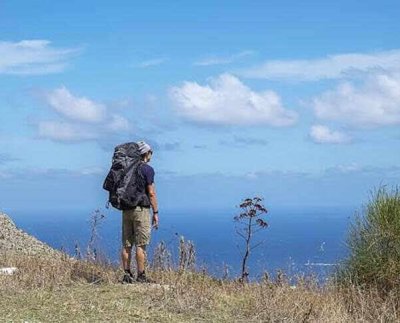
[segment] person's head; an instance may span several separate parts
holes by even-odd
[[[149,162],[151,159],[153,151],[152,150],[150,146],[150,145],[143,141],[140,141],[136,143],[139,145],[139,150],[143,161],[145,162]]]

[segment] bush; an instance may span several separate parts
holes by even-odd
[[[400,192],[398,187],[389,191],[385,188],[381,188],[373,194],[371,200],[364,209],[363,214],[356,215],[356,220],[352,225],[347,242],[349,250],[349,256],[339,271],[339,281],[351,283],[362,286],[369,287],[375,287],[384,293],[386,293],[394,289],[400,289]]]

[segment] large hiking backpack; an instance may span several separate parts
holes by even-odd
[[[138,144],[134,143],[126,143],[115,147],[111,168],[103,184],[103,188],[109,192],[109,202],[114,207],[120,210],[132,209],[137,206],[148,207],[150,206],[150,202],[146,192],[145,181],[140,169],[142,162]]]

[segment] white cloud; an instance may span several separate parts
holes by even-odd
[[[55,110],[65,117],[72,120],[86,122],[94,123],[98,123],[104,120],[105,116],[106,109],[104,105],[94,102],[84,97],[77,97],[71,94],[67,88],[63,87],[54,90],[46,93],[45,97],[48,104]]]
[[[136,65],[136,67],[141,68],[146,68],[160,65],[166,62],[168,60],[165,58],[153,58],[155,59],[150,59],[142,62]]]
[[[326,144],[336,144],[347,143],[350,141],[350,137],[346,134],[342,132],[336,131],[331,130],[329,127],[321,125],[315,125],[311,127],[310,135],[313,141],[317,143]]]
[[[220,65],[233,63],[235,61],[244,57],[250,56],[254,54],[254,52],[249,50],[247,50],[228,56],[210,56],[199,60],[195,62],[194,61],[194,65],[201,66]]]
[[[234,147],[240,148],[254,146],[264,146],[268,145],[268,141],[263,138],[240,136],[234,135],[232,140],[222,140],[218,143],[223,146]]]
[[[229,74],[223,74],[218,77],[210,79],[209,84],[202,86],[195,82],[185,82],[181,87],[172,87],[169,93],[172,100],[176,106],[177,112],[188,119],[198,122],[213,124],[240,125],[254,125],[289,126],[294,124],[297,119],[297,114],[293,111],[284,108],[278,95],[272,91],[255,92],[245,85],[237,78]]]
[[[110,131],[115,132],[125,131],[129,131],[130,127],[129,121],[124,117],[119,115],[112,115],[108,124],[107,123],[107,127]]]
[[[400,124],[400,74],[387,75],[381,74],[372,75],[361,85],[356,85],[349,83],[345,83],[338,86],[335,90],[326,92],[317,97],[312,100],[312,105],[317,118],[325,120],[336,120],[348,125],[360,127],[373,127],[389,125],[396,125]]]
[[[356,163],[349,163],[351,164],[340,165],[342,164],[337,165],[334,167],[332,167],[325,169],[325,173],[330,174],[338,173],[341,174],[348,174],[356,172],[364,172],[368,171],[369,168],[362,167]]]
[[[65,179],[82,178],[82,176],[93,177],[98,177],[98,175],[104,175],[108,170],[101,167],[95,166],[90,166],[88,167],[80,168],[76,169],[58,168],[38,168],[34,167],[26,168],[10,168],[3,172],[0,169],[0,178],[7,180],[11,180],[15,179],[22,180],[36,179],[40,178],[41,180],[48,179],[56,179],[54,178]]]
[[[240,71],[239,75],[251,78],[272,79],[286,79],[296,81],[317,81],[323,79],[335,79],[344,78],[355,72],[366,72],[387,70],[389,71],[400,70],[400,48],[394,50],[377,52],[368,54],[358,53],[353,53],[334,55],[330,55],[325,58],[297,60],[271,60],[257,66]]]
[[[38,125],[38,134],[40,138],[45,138],[50,139],[55,141],[68,142],[73,142],[91,140],[95,139],[99,136],[96,132],[80,125],[59,121],[40,121]]]
[[[94,166],[92,167],[87,167],[80,170],[79,171],[80,174],[85,175],[101,175],[106,173],[107,171],[107,170],[101,167]]]
[[[129,133],[132,128],[128,119],[121,115],[111,112],[113,109],[104,104],[95,102],[87,98],[74,96],[67,88],[63,87],[47,92],[44,97],[47,104],[59,114],[59,120],[38,121],[38,135],[41,138],[64,142],[74,142],[103,139],[112,135],[123,135]]]
[[[61,72],[66,68],[68,60],[80,51],[77,49],[67,49],[55,48],[51,46],[51,42],[47,40],[24,40],[19,42],[12,42],[0,41],[0,74],[34,75],[35,74],[48,74]]]

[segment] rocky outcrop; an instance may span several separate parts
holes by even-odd
[[[0,213],[0,254],[14,253],[22,255],[43,255],[51,257],[61,255],[61,253],[42,242],[34,237],[19,229],[16,226],[9,216],[1,212]]]

